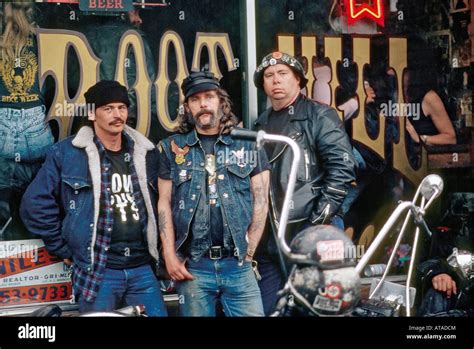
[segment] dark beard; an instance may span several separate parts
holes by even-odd
[[[209,129],[213,128],[217,125],[218,119],[218,118],[215,113],[210,110],[203,110],[199,112],[193,117],[193,122],[198,128],[205,129]],[[200,123],[200,116],[207,113],[211,115],[209,124],[204,125]]]

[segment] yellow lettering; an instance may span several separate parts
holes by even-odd
[[[168,52],[170,44],[173,44],[176,53],[177,67],[177,73],[174,82],[180,86],[182,81],[188,76],[188,71],[185,59],[184,45],[179,35],[173,31],[166,31],[161,38],[160,46],[159,63],[158,74],[155,83],[157,98],[157,112],[158,118],[161,124],[166,130],[171,132],[177,125],[176,120],[171,120],[168,105],[168,93],[170,82],[168,75]],[[184,99],[180,88],[179,89],[180,101]]]
[[[226,60],[228,71],[236,70],[235,61],[229,38],[227,33],[207,33],[197,32],[196,36],[192,66],[191,71],[198,71],[200,67],[200,60],[202,48],[206,47],[209,54],[209,70],[219,79],[223,78],[218,65],[217,53],[217,49],[219,46]]]
[[[52,76],[55,81],[56,87],[56,93],[52,105],[56,105],[57,102],[61,103],[65,100],[69,103],[85,103],[83,95],[89,87],[95,84],[99,77],[99,67],[100,59],[96,57],[83,34],[71,31],[63,31],[40,29],[38,33],[39,49],[40,82],[43,84],[47,76]],[[78,91],[74,99],[71,99],[67,91],[67,77],[66,72],[67,58],[67,51],[71,45],[76,52],[80,63],[81,73],[81,83]],[[59,139],[65,138],[69,134],[72,123],[72,118],[62,115],[57,115],[54,111],[58,108],[51,108],[48,115],[48,119],[52,119],[57,121],[59,125]]]
[[[293,56],[295,55],[295,39],[293,35],[279,35],[278,38],[278,50],[285,53],[289,54]]]
[[[342,39],[339,37],[324,37],[325,56],[329,58],[332,73],[330,82],[331,94],[331,101],[330,105],[334,107],[337,111],[342,121],[343,119],[343,112],[337,109],[336,102],[336,90],[339,85],[336,72],[337,72],[337,63],[341,60],[342,56]]]
[[[122,35],[122,36],[119,46],[116,69],[115,79],[127,87],[127,81],[125,63],[129,46],[132,46],[134,52],[136,65],[136,80],[132,88],[136,91],[137,122],[136,129],[144,135],[148,135],[150,126],[151,96],[151,80],[148,73],[143,43],[142,38],[136,30],[129,30]]]

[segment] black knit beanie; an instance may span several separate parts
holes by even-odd
[[[111,103],[117,103],[121,102],[125,104],[129,107],[130,105],[130,101],[128,97],[128,93],[126,88],[117,81],[103,80],[98,82],[87,90],[88,91],[84,94],[87,104],[94,104],[96,109],[104,105]]]

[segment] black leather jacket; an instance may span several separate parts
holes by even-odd
[[[289,223],[295,223],[309,219],[314,224],[328,223],[331,217],[337,213],[346,195],[351,182],[355,181],[355,174],[356,164],[349,139],[342,122],[333,108],[319,104],[300,95],[294,104],[303,102],[303,107],[297,108],[299,115],[289,113],[290,125],[286,135],[294,139],[300,147],[302,156],[299,167],[293,200],[293,209],[290,210]],[[270,196],[272,218],[278,222],[288,180],[293,156],[291,150],[283,146],[274,151],[275,156],[269,159],[272,166]],[[272,109],[270,108],[261,114],[255,123],[256,128],[265,130]]]

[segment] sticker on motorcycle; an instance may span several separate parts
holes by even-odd
[[[320,262],[329,262],[340,261],[344,260],[344,242],[341,240],[327,240],[325,241],[318,241],[316,245],[317,252],[320,257]]]

